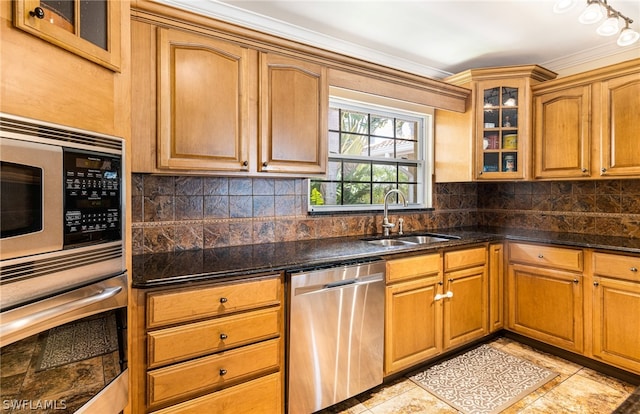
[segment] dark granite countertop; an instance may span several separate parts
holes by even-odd
[[[345,262],[374,257],[387,257],[400,254],[404,255],[432,250],[500,240],[504,239],[544,243],[583,248],[591,248],[631,253],[640,253],[640,239],[631,239],[622,237],[546,232],[515,229],[491,228],[463,228],[421,233],[435,233],[451,235],[459,238],[433,244],[389,247],[377,246],[361,240],[368,236],[352,237],[342,237],[292,242],[270,243],[200,250],[195,250],[137,255],[133,257],[132,282],[133,288],[148,288],[196,282],[208,280],[241,278],[250,275],[268,272],[277,272],[311,266]]]

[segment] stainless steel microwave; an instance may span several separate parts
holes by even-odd
[[[6,114],[0,113],[0,295],[0,308],[4,309],[31,301],[96,280],[121,273],[124,269],[123,238],[124,229],[123,142],[120,138]]]

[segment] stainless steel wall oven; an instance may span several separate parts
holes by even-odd
[[[81,412],[120,413],[128,402],[127,339],[127,296],[128,288],[124,249],[124,148],[122,139],[102,134],[0,113],[0,312],[1,404],[3,412]]]

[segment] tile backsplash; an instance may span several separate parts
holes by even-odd
[[[259,178],[163,176],[133,174],[131,195],[132,211],[132,236],[133,254],[149,253],[354,235],[371,235],[381,232],[382,213],[320,214],[311,216],[307,212],[306,179],[297,178]],[[404,218],[406,231],[433,230],[479,224],[485,225],[597,234],[621,235],[640,238],[640,179],[595,181],[473,183],[434,184],[433,209],[425,211],[394,211],[389,214],[394,222],[399,217]]]
[[[326,214],[308,215],[307,210],[306,180],[301,178],[261,178],[162,176],[142,174],[133,174],[131,195],[132,211],[132,236],[133,254],[164,252],[170,251],[321,238],[351,235],[371,235],[381,232],[382,212],[350,214]],[[436,185],[434,191],[434,209],[426,211],[390,211],[393,222],[398,217],[403,217],[405,231],[465,226],[477,223],[477,185],[473,183]]]

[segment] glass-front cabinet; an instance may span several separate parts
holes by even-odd
[[[526,164],[523,160],[524,149],[519,140],[519,136],[526,131],[526,122],[521,123],[520,120],[526,120],[526,109],[524,89],[526,85],[522,82],[512,82],[508,84],[504,84],[493,82],[479,82],[478,97],[481,101],[477,107],[481,113],[477,118],[477,152],[478,156],[477,163],[479,167],[477,173],[479,179],[506,178],[512,179],[523,178],[524,168]]]
[[[121,31],[122,1],[118,0],[14,0],[14,25],[19,28],[80,56],[113,70],[119,71],[121,59]]]

